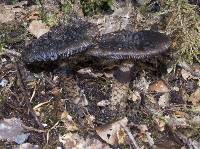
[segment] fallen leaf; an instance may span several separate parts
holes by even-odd
[[[128,99],[133,101],[133,102],[137,101],[141,99],[140,93],[137,91],[131,91]]]
[[[34,10],[34,11],[31,12],[27,17],[27,21],[33,20],[37,20],[39,17],[39,12]]]
[[[182,111],[175,111],[175,116],[178,118],[184,117],[188,116],[188,114]]]
[[[58,88],[60,87],[56,87],[51,90],[52,95],[54,95],[56,97],[60,96],[62,92],[62,89]]]
[[[149,86],[150,83],[149,83],[145,77],[142,77],[138,80],[133,81],[133,83],[134,87],[140,90],[141,91],[146,92],[148,90]]]
[[[185,80],[190,79],[199,79],[200,75],[200,68],[199,64],[193,64],[191,65],[187,63],[184,61],[183,61],[178,64],[178,65],[183,68],[181,71],[182,76]]]
[[[162,132],[163,131],[165,130],[165,126],[166,124],[164,120],[159,118],[154,118],[154,121],[158,127],[158,130]]]
[[[96,139],[88,138],[84,139],[83,137],[76,133],[72,134],[73,133],[68,133],[63,136],[59,137],[60,142],[62,143],[65,149],[111,149],[107,144],[103,143]]]
[[[83,68],[77,71],[77,73],[81,74],[82,75],[89,75],[89,76],[97,78],[97,77],[101,77],[104,75],[101,73],[95,73],[97,72],[94,73],[92,69],[93,68],[87,67],[85,68]]]
[[[13,141],[17,143],[17,144],[21,144],[25,142],[28,139],[29,133],[24,133],[25,129],[24,131],[23,125],[21,120],[16,118],[13,118],[9,119],[5,119],[0,121],[0,140],[6,140],[10,142],[14,142]]]
[[[113,145],[121,143],[124,143],[126,139],[125,140],[126,134],[122,128],[121,125],[123,124],[125,126],[127,125],[128,119],[126,117],[122,119],[111,124],[106,125],[101,127],[97,127],[96,130],[97,134],[105,141],[109,144]]]
[[[0,85],[1,87],[5,87],[8,83],[8,80],[4,79],[0,80]]]
[[[170,90],[165,81],[163,80],[158,80],[158,81],[150,85],[148,89],[149,91],[149,92],[164,93],[171,91]]]
[[[33,20],[30,24],[28,28],[28,31],[33,35],[38,38],[49,31],[51,29],[43,23],[42,20]]]
[[[198,88],[194,93],[193,92],[189,98],[189,101],[191,101],[193,105],[197,106],[196,105],[200,102],[200,88]]]
[[[69,131],[74,131],[78,130],[78,128],[76,124],[73,120],[72,117],[67,113],[69,112],[64,111],[61,115],[61,121],[64,122],[65,128]]]
[[[33,145],[29,143],[25,143],[20,145],[19,145],[14,148],[15,149],[39,149],[39,146],[37,145]]]
[[[186,80],[192,76],[191,73],[183,69],[181,70],[181,74],[184,80]]]
[[[198,115],[199,116],[194,116],[194,117],[190,119],[189,123],[192,127],[194,129],[199,129],[200,120],[200,116]]]
[[[94,126],[95,116],[93,115],[87,114],[89,115],[85,115],[85,121],[88,127],[92,128],[96,127]]]
[[[108,100],[103,100],[99,102],[98,101],[97,106],[102,107],[104,107],[110,105],[110,101]]]

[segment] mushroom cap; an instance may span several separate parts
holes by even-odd
[[[122,30],[123,31],[119,31],[111,33],[106,34],[102,36],[97,46],[93,49],[87,52],[87,54],[91,56],[98,57],[116,59],[140,59],[153,56],[167,51],[171,44],[171,42],[170,38],[166,35],[165,34],[149,30],[145,30],[137,32],[134,32]]]

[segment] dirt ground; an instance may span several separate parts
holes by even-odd
[[[89,1],[56,1],[52,0],[36,1],[10,1],[4,0],[0,5],[0,128],[0,149],[20,148],[69,149],[81,149],[86,148],[91,149],[126,148],[185,149],[183,148],[200,149],[200,30],[199,1],[176,0],[158,1],[134,1],[130,2],[116,1],[115,3],[111,0],[101,2]],[[35,39],[48,32],[50,28],[59,24],[67,24],[70,17],[79,16],[86,20],[97,24],[102,34],[118,30],[127,29],[133,31],[146,30],[150,29],[164,33],[172,39],[172,45],[166,53],[145,59],[124,61],[111,61],[95,60],[87,62],[82,61],[79,55],[65,62],[55,71],[34,73],[27,69],[21,58],[21,53],[26,45]],[[131,65],[131,80],[127,82],[116,80],[113,76],[116,69],[123,65]]]

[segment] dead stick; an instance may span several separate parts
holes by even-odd
[[[140,148],[137,143],[134,137],[131,133],[129,129],[128,130],[128,126],[127,128],[124,124],[120,123],[122,127],[125,131],[129,137],[129,139],[130,139],[132,143],[134,148],[136,149],[140,149]]]
[[[15,62],[15,64],[17,72],[17,77],[19,81],[20,85],[20,89],[22,90],[22,94],[24,95],[26,104],[30,112],[30,113],[33,117],[37,123],[40,128],[40,129],[44,129],[44,127],[37,116],[30,103],[28,99],[29,99],[28,96],[28,94],[26,90],[22,79],[20,70],[17,62]]]

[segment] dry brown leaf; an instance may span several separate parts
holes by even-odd
[[[126,142],[127,136],[125,131],[123,130],[125,129],[120,128],[120,129],[117,133],[118,143],[120,144],[124,144],[122,143]]]
[[[30,24],[28,28],[28,31],[33,35],[38,38],[49,31],[51,29],[43,23],[42,20],[33,20]]]
[[[166,125],[165,121],[159,118],[155,118],[154,121],[158,127],[158,130],[162,132],[163,131],[165,130],[165,125]]]
[[[67,130],[70,131],[74,131],[78,130],[78,128],[76,124],[73,120],[72,117],[67,113],[69,112],[64,111],[61,115],[61,121],[65,123],[64,124]]]
[[[184,117],[188,116],[188,114],[182,111],[175,111],[175,116],[178,118]]]
[[[163,80],[158,80],[158,81],[150,85],[148,89],[149,91],[149,92],[164,93],[171,91],[170,90],[165,81]]]
[[[183,61],[184,62],[179,63],[179,64],[183,69],[182,68],[181,73],[182,77],[186,80],[189,79],[199,79],[200,73],[200,65],[198,64],[194,64],[190,65]]]
[[[189,101],[191,101],[193,105],[197,106],[196,105],[200,102],[200,88],[198,88],[194,93],[193,92],[189,98]]]
[[[51,91],[52,95],[56,96],[57,97],[61,95],[62,89],[61,89],[58,87],[54,87]]]
[[[95,126],[94,127],[95,116],[93,115],[87,114],[89,115],[85,115],[85,120],[88,127],[94,128]]]
[[[183,69],[181,70],[181,74],[184,80],[186,80],[192,76],[191,73]]]
[[[122,128],[121,125],[122,123],[125,127],[127,124],[128,120],[126,117],[122,119],[111,124],[106,125],[102,127],[97,127],[96,130],[97,134],[105,141],[109,144],[113,145],[115,144],[124,143],[125,141],[126,134]]]
[[[141,99],[140,93],[137,91],[131,91],[129,94],[129,98],[128,99],[133,101],[133,102],[137,101]]]
[[[34,10],[34,11],[31,12],[27,17],[27,21],[31,20],[35,20],[39,19],[39,12]]]

